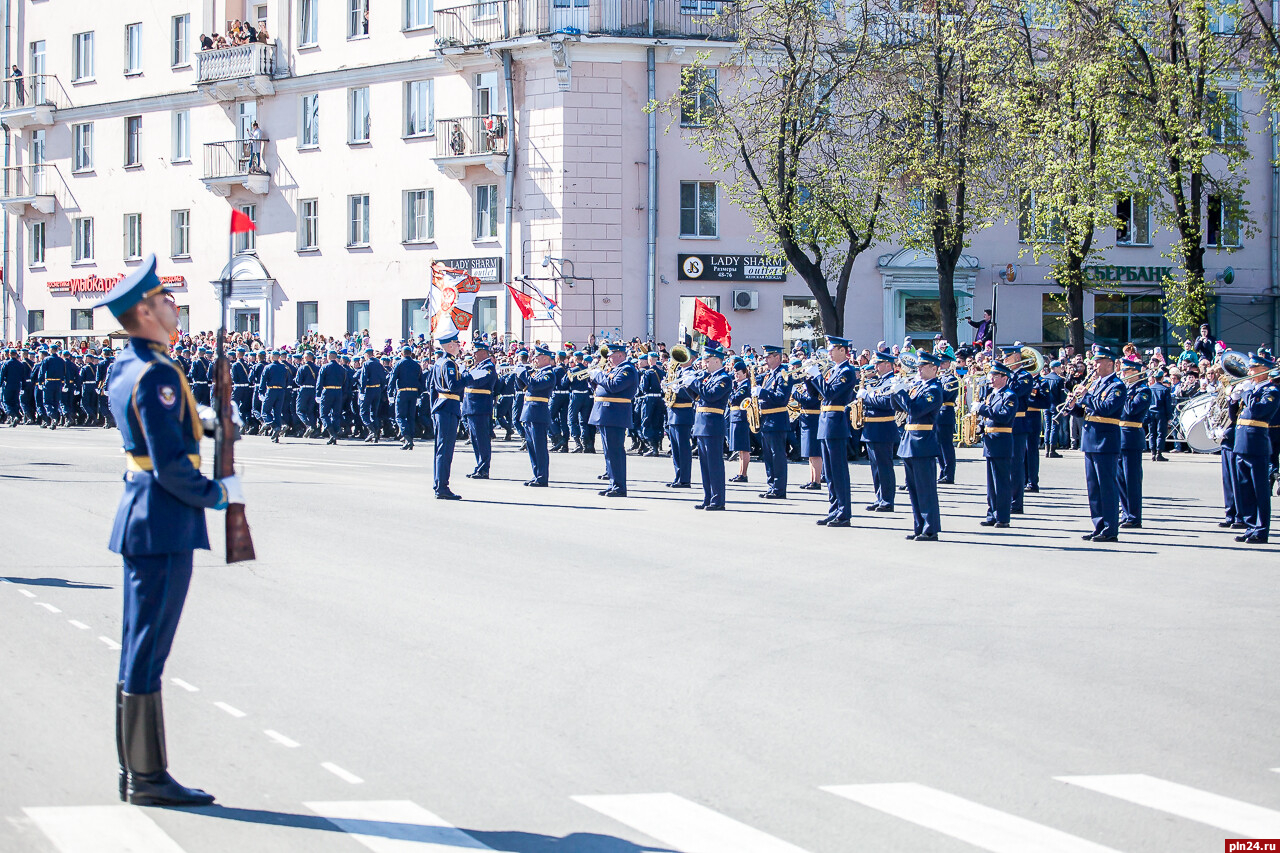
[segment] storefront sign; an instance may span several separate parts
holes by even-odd
[[[119,282],[125,278],[125,273],[116,276],[103,278],[93,275],[86,278],[77,278],[66,280],[48,282],[47,287],[50,293],[78,295],[86,293],[95,294],[107,293]],[[170,288],[186,288],[186,280],[184,276],[164,276],[159,278],[163,285]]]
[[[786,282],[788,270],[785,260],[759,255],[679,254],[678,258],[679,268],[678,280],[691,281],[770,282]]]
[[[1170,267],[1157,267],[1102,265],[1084,267],[1086,280],[1096,282],[1142,282],[1159,283],[1166,278],[1173,276],[1174,270]]]
[[[460,270],[467,273],[483,283],[499,283],[503,282],[502,273],[502,257],[496,257],[477,258],[437,259],[436,264]]]

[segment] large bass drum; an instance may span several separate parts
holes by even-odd
[[[1219,452],[1221,442],[1211,434],[1208,425],[1208,416],[1216,398],[1215,394],[1203,393],[1192,398],[1183,405],[1177,416],[1177,427],[1188,447],[1198,453],[1210,453]]]

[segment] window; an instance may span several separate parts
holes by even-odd
[[[235,235],[236,253],[251,252],[256,250],[256,230],[241,232]],[[245,215],[256,225],[256,204],[238,206],[239,211]]]
[[[347,247],[368,247],[370,237],[369,198],[367,194],[349,196],[349,226]]]
[[[718,237],[717,186],[715,182],[680,182],[680,237]]]
[[[299,201],[298,220],[298,250],[314,250],[318,248],[318,199],[304,199]]]
[[[348,137],[349,143],[364,143],[370,141],[370,110],[369,91],[368,87],[349,89],[349,120]]]
[[[347,301],[347,331],[358,334],[369,327],[369,301]]]
[[[493,296],[476,297],[473,306],[473,313],[474,317],[473,330],[488,335],[497,330],[497,297]]]
[[[426,298],[402,299],[402,339],[411,340],[419,335],[430,336],[431,332],[430,315]]]
[[[177,258],[190,256],[190,209],[183,209],[171,211],[171,257]]]
[[[1239,144],[1241,140],[1241,104],[1239,91],[1229,91],[1227,92],[1212,92],[1208,95],[1209,135],[1216,143]]]
[[[1069,339],[1068,328],[1068,319],[1064,300],[1060,294],[1050,293],[1042,293],[1042,341],[1047,344],[1055,343],[1065,345]]]
[[[93,310],[76,308],[71,310],[71,330],[93,330]]]
[[[29,266],[39,266],[45,263],[45,223],[38,221],[29,223],[29,243],[28,262]]]
[[[940,301],[938,297],[918,296],[909,293],[903,293],[902,312],[904,320],[904,331],[908,336],[921,337],[928,337],[942,330],[942,321]]]
[[[141,116],[126,117],[125,138],[125,166],[135,166],[140,165],[140,144]]]
[[[409,30],[431,27],[432,23],[432,16],[433,12],[431,0],[405,0],[405,20],[404,29]]]
[[[1055,212],[1039,209],[1035,192],[1026,192],[1019,200],[1019,242],[1061,243],[1063,239],[1062,220]]]
[[[93,169],[93,123],[73,124],[73,171],[87,171]]]
[[[1209,2],[1206,9],[1209,19],[1209,29],[1212,33],[1227,35],[1234,35],[1237,31],[1235,15],[1232,10],[1218,8],[1220,4],[1216,2]]]
[[[721,7],[721,0],[681,0],[680,7],[681,14],[694,15],[713,16],[719,12]]]
[[[686,68],[682,70],[681,126],[698,126],[703,124],[705,119],[711,115],[715,105],[717,78],[717,69],[695,68]]]
[[[315,332],[319,332],[318,315],[318,302],[312,301],[298,303],[298,333],[299,337],[307,333]]]
[[[1119,223],[1116,229],[1116,243],[1120,245],[1150,245],[1150,204],[1144,199],[1135,195],[1118,198],[1116,209],[1116,217]]]
[[[134,23],[126,26],[125,41],[125,74],[136,74],[142,71],[142,46],[141,41],[142,27],[141,23]]]
[[[172,113],[172,162],[189,162],[191,158],[190,143],[190,116],[188,110],[179,110]]]
[[[188,332],[191,330],[190,319],[190,310],[189,306],[178,306],[178,322],[180,330]]]
[[[72,74],[72,82],[94,79],[94,65],[93,32],[86,32],[73,35]]]
[[[816,299],[811,297],[783,297],[783,347],[789,351],[797,342],[807,342],[818,348],[822,345],[823,333],[820,311]]]
[[[434,239],[434,190],[411,190],[405,192],[404,213],[405,228],[404,241],[408,243],[428,242]]]
[[[1240,214],[1238,201],[1219,195],[1209,195],[1207,205],[1208,222],[1207,227],[1207,245],[1214,247],[1240,247]]]
[[[708,339],[701,333],[693,330],[694,304],[696,300],[700,300],[708,307],[717,312],[720,310],[720,296],[680,296],[680,323],[692,337],[693,345],[699,349],[705,346]]]
[[[315,46],[318,42],[318,12],[317,5],[320,0],[300,0],[299,7],[299,46]]]
[[[368,27],[369,9],[368,0],[348,0],[348,8],[349,6],[347,37],[349,39],[359,38],[367,36],[369,31]]]
[[[93,235],[93,219],[89,217],[78,217],[73,219],[73,262],[87,262],[92,261],[94,256]]]
[[[498,205],[497,184],[477,185],[475,189],[475,239],[480,240],[485,239],[496,238],[498,233],[499,210]]]
[[[429,80],[405,82],[405,135],[410,137],[434,134],[434,100],[433,81]]]
[[[1164,336],[1161,298],[1157,295],[1144,294],[1100,293],[1095,295],[1094,326],[1094,341],[1105,345],[1118,346],[1131,342],[1140,347],[1162,345]]]
[[[310,148],[319,146],[319,119],[318,115],[319,99],[318,93],[311,93],[300,96],[300,125],[298,141],[298,148]]]
[[[142,255],[142,222],[140,213],[124,214],[124,227],[123,234],[124,256],[125,260],[133,260],[140,259]]]
[[[27,313],[27,330],[28,334],[43,331],[45,327],[44,318],[44,310],[29,310]]]
[[[190,14],[172,16],[172,38],[171,65],[175,67],[186,66],[190,61],[189,52]]]

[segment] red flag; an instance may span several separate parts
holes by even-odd
[[[725,316],[707,306],[701,299],[695,299],[693,325],[693,330],[721,343],[727,348],[731,348],[731,328]]]
[[[536,318],[532,307],[532,297],[516,290],[508,283],[507,288],[515,301],[522,315],[525,320],[532,320]]]
[[[232,210],[231,215],[231,233],[234,234],[256,231],[256,227],[254,223],[248,215],[238,210]]]

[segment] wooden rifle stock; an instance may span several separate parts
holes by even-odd
[[[236,426],[233,421],[231,411],[232,384],[229,363],[225,353],[225,348],[220,341],[215,370],[214,392],[217,405],[217,427],[215,438],[214,475],[219,479],[234,475],[234,444],[236,437]],[[226,509],[226,560],[228,564],[257,559],[243,504],[230,504]]]

